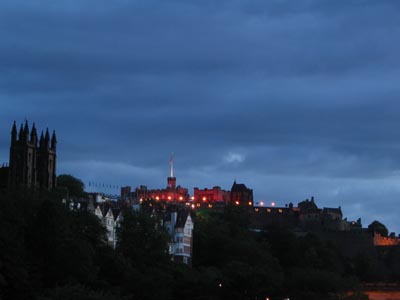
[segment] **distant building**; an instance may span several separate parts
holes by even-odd
[[[267,228],[297,228],[299,224],[299,208],[293,207],[292,202],[288,206],[282,207],[270,206],[272,207],[265,207],[261,206],[253,208],[253,213],[251,219],[252,228],[260,230]]]
[[[56,186],[56,150],[57,140],[54,130],[51,139],[47,128],[45,134],[41,133],[40,139],[38,139],[36,128],[34,123],[30,131],[27,120],[24,127],[22,123],[18,134],[17,131],[16,122],[12,125],[9,165],[8,167],[2,167],[0,173],[0,185],[4,187],[6,185],[10,188],[16,188],[22,186],[30,188],[38,188],[50,190]],[[4,183],[7,176],[7,184]]]
[[[131,187],[129,186],[124,186],[126,187],[121,187],[121,199],[124,200],[129,200],[131,195]]]
[[[385,247],[390,246],[400,246],[400,238],[395,236],[394,233],[390,236],[386,237],[382,236],[378,233],[375,232],[373,236],[374,238],[374,245],[377,246]]]
[[[191,265],[192,261],[193,233],[194,224],[188,210],[179,210],[177,211],[168,212],[164,217],[163,225],[167,230],[171,238],[171,242],[169,244],[169,253],[174,261],[179,262],[186,264]]]
[[[299,213],[300,211],[299,220],[300,225],[301,223],[301,228],[307,230],[307,229],[311,229],[320,228],[322,223],[322,209],[318,208],[314,201],[314,197],[311,197],[311,200],[307,199],[299,203],[298,202]]]
[[[136,188],[134,192],[131,192],[131,188],[132,187],[128,186],[121,188],[121,199],[128,200],[134,203],[139,203],[146,199],[152,199],[157,201],[168,202],[179,202],[183,203],[189,200],[188,189],[180,186],[176,186],[176,178],[173,172],[173,161],[171,158],[171,171],[170,175],[167,179],[167,187],[163,189],[148,189],[146,185],[141,185]]]
[[[245,184],[237,184],[235,180],[232,186],[230,195],[231,197],[231,203],[232,205],[253,207],[253,190],[248,188],[247,188]]]
[[[121,209],[113,206],[109,203],[105,202],[103,203],[98,203],[94,209],[94,213],[99,219],[106,229],[107,239],[108,244],[115,249],[117,241],[117,228],[122,220],[122,216]]]
[[[168,184],[166,188],[162,189],[148,189],[147,186],[142,185],[135,189],[134,196],[133,198],[140,202],[145,199],[152,199],[157,201],[172,202],[185,202],[189,200],[188,189],[180,186],[175,186],[175,184],[171,185],[170,176],[168,179]],[[177,178],[173,178],[175,183],[176,179]]]
[[[292,229],[297,231],[310,232],[322,232],[333,231],[331,232],[358,230],[362,227],[360,218],[359,220],[350,222],[343,218],[341,207],[335,208],[318,208],[314,200],[311,196],[311,200],[307,199],[299,203],[297,207],[294,207],[292,203],[290,203],[284,207],[275,207],[277,206],[266,207],[262,206],[254,207],[251,218],[252,228],[258,230],[262,230],[268,228],[283,228]]]
[[[194,188],[194,194],[192,198],[193,201],[197,208],[198,207],[207,207],[212,208],[217,204],[226,205],[230,203],[230,199],[231,195],[230,191],[228,191],[222,190],[219,186],[215,186],[211,189],[200,189],[197,187]]]

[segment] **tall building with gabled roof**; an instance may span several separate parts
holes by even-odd
[[[253,190],[248,188],[247,188],[245,184],[237,184],[235,180],[232,186],[230,195],[231,197],[231,204],[238,206],[246,206],[253,207]]]

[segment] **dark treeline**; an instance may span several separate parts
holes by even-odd
[[[37,299],[41,300],[66,299],[209,299],[279,299],[286,297],[293,299],[337,299],[348,291],[356,288],[360,280],[377,279],[399,279],[399,253],[390,253],[387,266],[395,265],[396,274],[388,267],[381,268],[379,263],[361,255],[351,260],[341,256],[332,245],[325,243],[311,235],[298,238],[289,232],[271,230],[266,233],[254,233],[247,230],[248,222],[246,213],[237,208],[227,208],[223,214],[214,214],[199,211],[195,216],[193,267],[172,263],[167,253],[169,237],[157,219],[145,213],[125,211],[119,234],[119,240],[116,251],[106,245],[105,230],[96,217],[90,213],[71,211],[62,202],[57,192],[43,193],[22,190],[14,193],[0,192],[0,299]],[[363,299],[357,296],[352,299]]]

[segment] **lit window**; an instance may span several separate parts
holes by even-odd
[[[267,212],[270,213],[271,211],[271,209],[269,208],[267,208]]]
[[[281,213],[284,211],[282,209],[278,209],[278,212]]]

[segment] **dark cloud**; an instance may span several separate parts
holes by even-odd
[[[396,1],[260,1],[155,1],[34,1],[13,0],[0,3],[0,163],[8,160],[9,132],[13,120],[20,122],[27,118],[41,128],[56,128],[59,139],[59,172],[72,173],[87,182],[93,180],[118,184],[164,186],[170,152],[175,152],[178,181],[189,188],[219,185],[228,190],[235,178],[253,188],[257,199],[274,200],[280,203],[297,202],[314,195],[321,206],[342,206],[345,215],[355,219],[362,215],[365,225],[377,218],[394,230],[400,231],[396,217],[399,213],[396,203],[400,191],[397,183],[400,178],[398,101],[399,87],[399,5]]]

